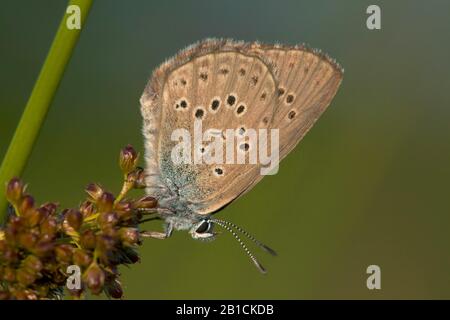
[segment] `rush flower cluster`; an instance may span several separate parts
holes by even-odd
[[[86,188],[87,197],[78,208],[59,210],[57,203],[45,203],[37,206],[34,199],[26,190],[26,185],[17,178],[10,180],[6,188],[6,196],[10,204],[8,217],[0,230],[0,299],[60,299],[66,292],[75,298],[82,298],[87,291],[96,295],[104,292],[108,297],[121,298],[123,294],[118,267],[139,262],[137,248],[141,243],[141,231],[139,226],[147,215],[155,213],[157,204],[156,199],[150,196],[134,199],[125,198],[131,189],[140,189],[144,187],[144,170],[136,165],[139,155],[130,145],[120,151],[119,164],[123,174],[124,180],[120,193],[116,196],[96,184],[89,184]],[[81,279],[79,288],[66,289],[69,266],[77,266],[81,272]]]

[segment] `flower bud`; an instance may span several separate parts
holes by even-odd
[[[139,261],[140,261],[140,259],[139,254],[135,250],[130,247],[124,247],[124,253],[127,259],[128,259],[128,263],[135,263]]]
[[[39,272],[42,270],[43,266],[43,264],[40,259],[33,255],[28,255],[23,262],[23,267],[28,270],[32,270],[34,272]]]
[[[139,241],[139,232],[136,228],[126,227],[119,229],[119,234],[121,239],[125,244],[132,245],[137,244]]]
[[[102,195],[104,191],[98,184],[92,183],[85,188],[85,190],[91,198],[95,201]]]
[[[81,212],[78,211],[73,209],[69,209],[65,214],[65,220],[69,225],[71,227],[75,230],[78,231],[81,226],[83,222],[83,217],[81,213]]]
[[[133,207],[131,202],[123,201],[115,205],[115,212],[117,213],[119,220],[123,221],[127,221],[131,219],[133,216]]]
[[[84,218],[88,217],[94,213],[95,213],[95,207],[93,203],[89,201],[84,201],[81,205],[79,209],[82,214],[83,214]]]
[[[34,198],[30,195],[25,195],[20,202],[19,207],[18,209],[20,214],[26,214],[27,212],[28,211],[33,209],[34,205]]]
[[[153,197],[148,195],[141,198],[133,203],[133,207],[136,208],[144,209],[155,208],[157,205],[157,200]]]
[[[104,212],[111,211],[113,207],[115,199],[113,195],[112,194],[108,192],[105,192],[98,198],[97,203],[97,207],[99,212]]]
[[[145,176],[144,169],[141,167],[136,167],[136,169],[132,171],[127,174],[126,179],[127,183],[133,184],[133,188],[137,189],[141,189],[146,187],[145,182]]]
[[[119,158],[119,165],[121,169],[124,174],[128,174],[130,172],[135,169],[137,163],[138,157],[139,156],[135,149],[130,145],[127,145],[126,147],[121,150]]]
[[[82,233],[80,239],[80,243],[83,248],[90,249],[94,249],[96,245],[96,236],[94,231],[90,229],[88,229]]]
[[[117,227],[109,227],[102,230],[102,234],[110,239],[111,239],[115,242],[120,240],[119,233],[119,231]]]
[[[97,242],[96,251],[98,254],[99,261],[104,265],[112,265],[120,263],[118,259],[117,251],[115,247],[116,241],[116,237],[108,235],[102,235],[97,237]]]
[[[13,230],[15,232],[23,228],[24,226],[23,219],[17,216],[11,216],[7,222],[8,228],[8,229]]]
[[[17,178],[13,178],[7,183],[6,192],[6,197],[9,202],[13,204],[17,204],[22,197],[25,189],[25,187],[21,180]]]
[[[100,294],[103,289],[103,287],[105,279],[105,274],[101,268],[99,267],[97,263],[92,263],[83,275],[83,280],[87,286],[91,291],[94,294]]]
[[[36,256],[40,257],[44,257],[49,255],[53,250],[55,244],[51,241],[43,241],[41,240],[35,245],[33,250],[31,250]]]
[[[60,244],[62,245],[58,245],[55,249],[56,259],[60,262],[66,263],[70,263],[72,260],[72,255],[74,250],[72,246],[67,244]]]
[[[23,233],[19,235],[18,240],[20,245],[30,251],[33,250],[38,238],[37,236],[31,233]]]
[[[105,286],[106,292],[107,294],[113,298],[118,299],[120,299],[123,295],[123,291],[120,282],[117,280],[111,280],[113,281],[108,281]]]
[[[57,211],[58,205],[57,203],[52,203],[48,202],[40,206],[38,209],[43,215],[45,217],[49,216],[53,216],[55,215]]]
[[[106,235],[101,235],[97,236],[97,249],[102,253],[104,253],[113,249],[115,244],[115,240],[113,237]]]
[[[98,217],[97,220],[98,223],[101,229],[105,229],[116,225],[119,221],[117,214],[114,212],[101,212]]]
[[[16,278],[19,283],[25,287],[31,285],[36,279],[36,273],[35,275],[32,271],[24,269],[25,268],[19,268],[16,272]]]
[[[44,234],[51,238],[57,233],[58,229],[58,224],[55,218],[51,216],[49,216],[41,222],[40,227],[41,234]]]
[[[124,211],[131,211],[133,208],[131,202],[126,201],[122,201],[118,203],[117,203],[115,207],[115,211],[117,212]]]
[[[143,168],[139,167],[137,167],[135,171],[137,171],[136,178],[134,182],[134,186],[132,186],[136,189],[142,189],[146,187],[145,174],[145,172]]]
[[[28,209],[30,210],[23,211],[22,216],[29,227],[33,228],[34,227],[38,225],[42,219],[43,215],[39,209]]]
[[[73,253],[73,263],[81,267],[86,267],[90,265],[92,261],[92,259],[90,255],[85,251],[81,249],[75,249]]]

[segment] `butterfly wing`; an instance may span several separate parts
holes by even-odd
[[[182,129],[189,133],[193,141],[195,137],[195,120],[201,120],[203,133],[211,129],[223,129],[237,130],[249,128],[268,128],[273,116],[273,106],[276,100],[276,83],[269,63],[260,57],[248,53],[249,44],[227,40],[207,40],[185,50],[156,70],[141,99],[141,108],[144,119],[144,134],[146,138],[147,182],[149,194],[154,194],[163,200],[170,198],[200,214],[206,214],[217,210],[233,200],[258,174],[259,164],[235,164],[239,151],[246,160],[255,146],[250,144],[240,147],[236,145],[231,163],[209,164],[204,162],[196,164],[186,163],[175,164],[173,160],[173,151],[179,143],[172,135],[175,129]],[[212,146],[205,142],[203,152],[215,155]],[[194,153],[203,151],[194,149],[190,161],[194,161]],[[227,155],[222,157],[225,163]],[[225,150],[225,142],[221,143]],[[211,138],[210,142],[218,140]]]
[[[328,105],[337,90],[342,77],[339,67],[323,55],[301,47],[288,48],[277,46],[266,46],[255,43],[249,44],[227,40],[206,40],[186,49],[155,71],[141,98],[141,109],[144,119],[144,134],[146,138],[147,182],[147,192],[161,199],[160,203],[175,202],[200,214],[208,214],[221,208],[252,188],[262,177],[259,163],[248,164],[254,147],[249,140],[236,146],[232,163],[214,164],[174,164],[172,152],[179,141],[173,141],[172,135],[175,129],[182,128],[195,137],[195,120],[202,120],[202,132],[212,129],[233,129],[242,130],[266,128],[280,128],[280,159],[286,155],[301,139]],[[235,164],[239,152],[243,153],[247,164]],[[206,150],[211,146],[205,145]]]
[[[280,160],[284,158],[300,141],[328,106],[339,88],[343,75],[343,70],[335,61],[319,51],[300,46],[291,47],[287,46],[268,46],[262,45],[253,49],[255,53],[269,60],[274,64],[276,77],[278,84],[277,94],[278,98],[275,108],[273,121],[270,128],[280,128]]]
[[[298,144],[331,102],[339,87],[343,77],[343,69],[331,58],[317,50],[313,50],[302,46],[291,46],[254,44],[249,51],[271,62],[278,85],[276,94],[277,99],[274,105],[274,116],[270,125],[270,129],[279,129],[280,136],[279,147],[279,157],[280,161]],[[264,177],[260,175],[240,193],[240,197],[247,192]]]

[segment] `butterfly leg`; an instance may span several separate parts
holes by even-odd
[[[167,223],[165,228],[165,232],[149,231],[145,231],[141,232],[141,236],[146,237],[163,240],[169,238],[171,235],[173,230],[173,226],[171,223]]]

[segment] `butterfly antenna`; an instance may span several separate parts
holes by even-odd
[[[243,242],[239,236],[231,227],[224,223],[223,224],[224,221],[213,219],[215,220],[211,220],[226,230],[231,233],[241,246],[245,252],[253,262],[259,270],[260,272],[264,274],[266,273],[266,269],[262,266],[256,258],[250,251],[246,245]]]
[[[237,225],[231,222],[225,221],[224,220],[212,219],[211,222],[221,223],[230,227],[233,227],[244,235],[265,251],[269,253],[274,256],[277,256],[277,253],[272,249],[258,240],[253,236],[243,229]]]

